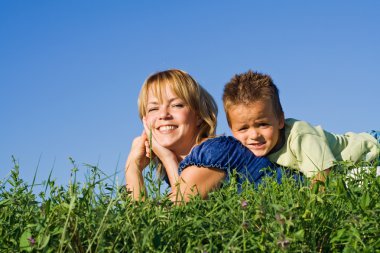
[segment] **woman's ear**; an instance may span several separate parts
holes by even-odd
[[[283,113],[282,113],[279,119],[279,129],[283,129],[285,125],[285,117]]]
[[[198,115],[197,119],[198,117],[197,123],[197,127],[198,127],[202,124],[203,120],[204,119],[201,119]]]

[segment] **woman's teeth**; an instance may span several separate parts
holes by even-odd
[[[176,128],[175,126],[162,126],[158,129],[161,131],[165,131],[172,130]]]

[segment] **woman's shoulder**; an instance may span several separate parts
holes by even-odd
[[[214,168],[222,170],[229,174],[235,171],[240,174],[239,178],[247,177],[250,182],[258,182],[261,177],[265,174],[262,170],[264,168],[273,167],[272,163],[265,157],[257,157],[247,148],[232,136],[217,136],[219,137],[210,138],[204,141],[193,149],[189,155],[185,157],[186,158],[179,163],[179,173],[190,166]]]
[[[218,137],[209,138],[205,140],[200,144],[194,147],[190,153],[185,158],[180,164],[179,171],[182,171],[186,166],[192,165],[217,168],[225,170],[229,169],[231,167],[238,167],[239,163],[252,159],[254,155],[236,139],[231,136],[216,136]]]
[[[230,151],[241,152],[245,152],[247,148],[239,141],[233,137],[231,136],[226,136],[222,135],[224,136],[219,136],[206,139],[198,145],[193,148],[190,154],[197,155],[201,153],[208,152],[206,153],[210,154],[214,153],[219,156],[223,154],[230,153],[232,152]]]
[[[219,145],[223,145],[224,147],[233,146],[243,146],[238,140],[231,136],[227,136],[224,135],[220,136],[219,136],[208,138],[202,141],[202,143],[197,146],[202,147],[207,147]]]
[[[194,147],[193,149],[187,157],[189,159],[214,161],[225,161],[233,159],[242,159],[254,157],[253,153],[247,148],[238,140],[231,136],[216,136],[218,137],[209,138],[205,140],[200,144]]]

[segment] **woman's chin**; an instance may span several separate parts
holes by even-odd
[[[177,144],[171,141],[161,141],[163,140],[159,141],[157,139],[157,143],[161,146],[167,149],[173,149],[176,145]]]

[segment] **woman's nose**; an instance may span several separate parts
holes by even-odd
[[[166,118],[170,117],[170,115],[169,111],[167,107],[161,107],[159,113],[159,119],[168,119]]]

